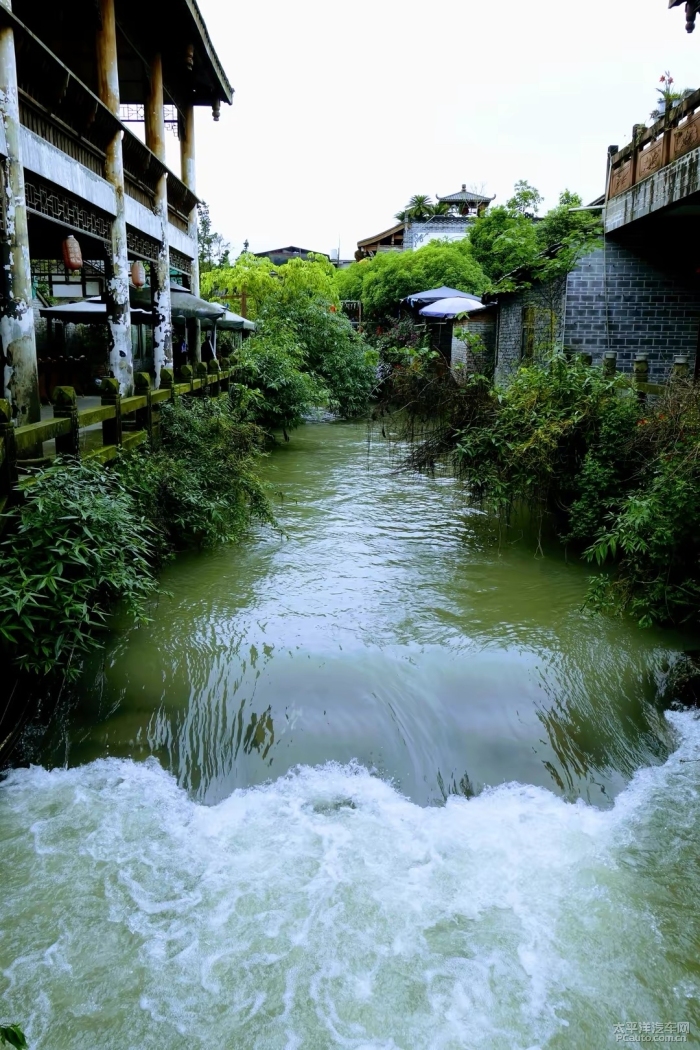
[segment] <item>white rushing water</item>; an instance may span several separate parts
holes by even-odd
[[[672,715],[680,746],[665,765],[640,771],[609,811],[565,802],[545,790],[513,784],[434,808],[420,808],[360,767],[304,768],[267,786],[238,792],[211,809],[194,803],[154,761],[101,760],[72,770],[15,770],[0,787],[0,993],[0,1019],[21,1022],[37,1050],[228,1048],[254,1050],[398,1050],[563,1047],[590,1050],[615,1045],[615,1024],[688,1023],[697,1036],[700,1024],[697,899],[700,888],[700,722],[694,715]]]

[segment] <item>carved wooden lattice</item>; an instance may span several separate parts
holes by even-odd
[[[111,220],[102,212],[59,188],[43,182],[33,176],[25,182],[26,205],[28,210],[61,223],[67,227],[85,233],[107,242],[111,241]]]
[[[192,260],[186,256],[171,247],[170,250],[170,261],[171,267],[184,274],[191,275],[192,267]]]
[[[139,258],[153,262],[157,261],[159,252],[159,243],[146,235],[141,233],[130,226],[127,226],[127,245],[129,253]]]

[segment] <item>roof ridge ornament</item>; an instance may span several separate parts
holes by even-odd
[[[700,0],[689,0],[685,4],[686,25],[685,28],[688,33],[692,33],[695,28],[696,17],[700,8]],[[681,6],[684,0],[669,0],[669,9],[675,7]]]

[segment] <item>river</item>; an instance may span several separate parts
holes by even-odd
[[[355,424],[306,425],[271,455],[264,468],[284,532],[262,529],[238,546],[180,558],[163,573],[163,595],[147,628],[117,623],[105,652],[88,667],[71,706],[34,748],[35,766],[14,771],[0,787],[0,1019],[22,1022],[34,1047],[49,1050],[234,1047],[238,1050],[429,1050],[566,1048],[598,1050],[629,1034],[697,1039],[700,1028],[700,806],[700,723],[691,713],[664,713],[657,699],[658,678],[685,639],[585,612],[587,569],[545,540],[541,553],[525,529],[500,536],[451,480],[402,474],[389,446]]]

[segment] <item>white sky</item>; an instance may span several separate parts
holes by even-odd
[[[539,188],[550,207],[563,187],[580,192],[587,202],[603,192],[607,145],[628,143],[633,123],[648,121],[660,75],[669,68],[680,88],[700,86],[700,24],[693,36],[685,33],[683,7],[668,12],[666,0],[443,0],[433,3],[410,0],[257,0],[247,4],[222,0],[198,0],[216,48],[236,92],[233,107],[223,106],[220,124],[213,123],[209,110],[198,110],[198,194],[210,204],[215,229],[231,241],[235,258],[247,237],[254,252],[291,244],[328,253],[341,242],[341,257],[352,258],[357,240],[385,229],[413,193],[447,195],[466,182],[505,202],[516,179],[525,178]]]

